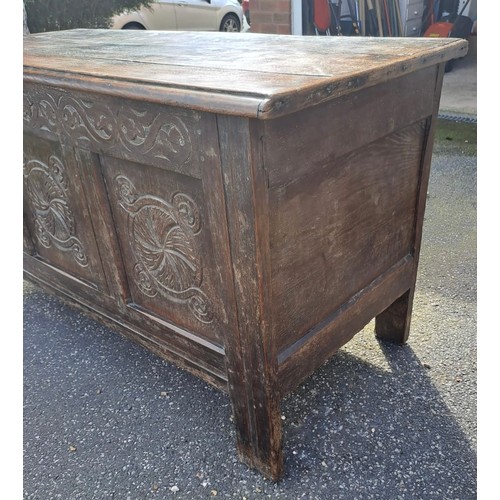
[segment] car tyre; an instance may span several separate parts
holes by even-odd
[[[239,18],[234,14],[230,13],[223,17],[220,27],[220,31],[229,32],[239,32],[241,29],[241,24]]]
[[[140,23],[132,22],[127,24],[121,29],[139,30],[145,30],[146,28],[142,25]]]

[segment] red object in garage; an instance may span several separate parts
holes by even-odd
[[[453,28],[453,23],[447,22],[437,22],[432,24],[431,24],[424,34],[424,37],[436,37],[445,38],[449,37],[451,32]]]
[[[328,0],[314,0],[313,9],[314,26],[317,36],[321,32],[323,32],[330,36],[330,29],[331,19],[330,8]]]

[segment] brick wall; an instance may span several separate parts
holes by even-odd
[[[291,34],[291,0],[249,0],[249,6],[251,22],[251,32],[260,33],[283,34]]]

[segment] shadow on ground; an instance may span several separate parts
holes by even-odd
[[[59,300],[37,289],[26,295],[25,304],[25,498],[103,498],[177,498],[188,499],[217,497],[240,498],[386,498],[475,498],[475,453],[467,438],[433,384],[426,369],[411,348],[378,343],[368,327],[356,338],[354,347],[364,353],[362,358],[342,350],[283,403],[286,468],[286,478],[276,486],[237,462],[228,397],[64,305]]]

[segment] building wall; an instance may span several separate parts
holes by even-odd
[[[257,33],[284,34],[291,34],[291,0],[249,0],[249,5],[251,20],[251,31]]]

